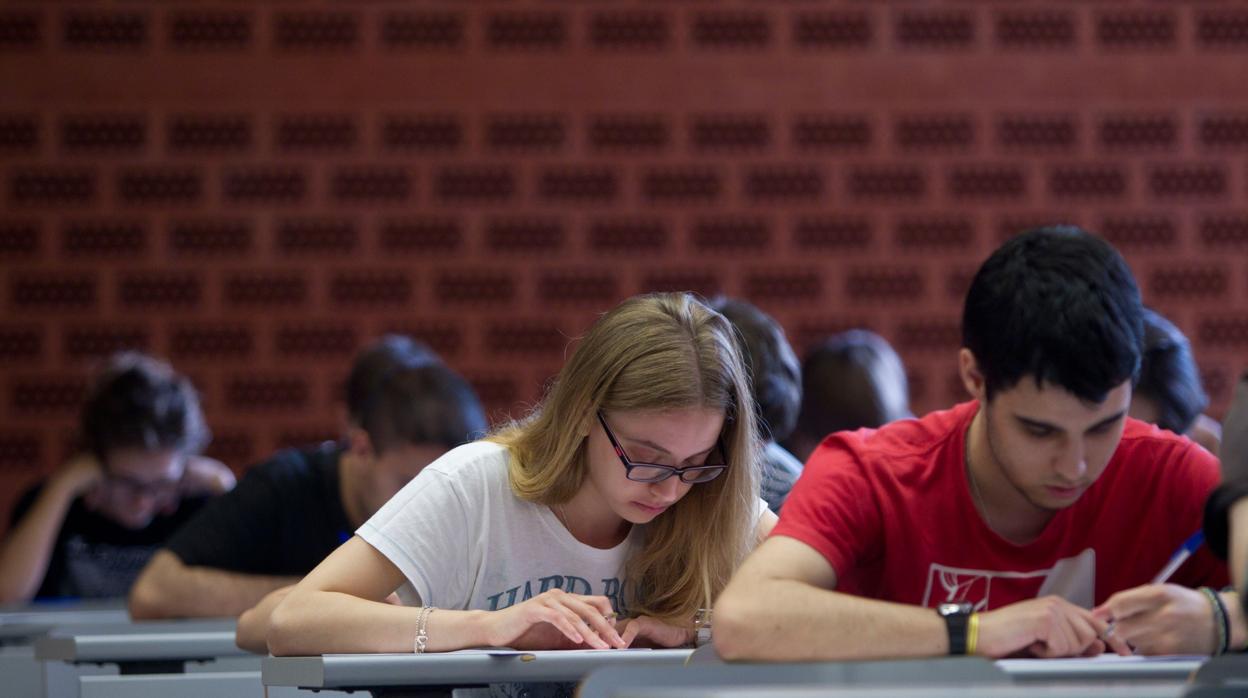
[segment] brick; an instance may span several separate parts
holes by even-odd
[[[284,255],[315,255],[346,256],[354,254],[360,245],[358,225],[354,220],[339,218],[301,218],[280,220],[277,224],[277,250]]]
[[[695,202],[708,203],[717,200],[722,193],[723,184],[719,173],[711,168],[699,167],[671,167],[673,168],[647,170],[643,175],[642,190],[646,199],[653,202]]]
[[[896,120],[894,127],[894,138],[898,146],[905,151],[940,150],[945,151],[964,151],[971,148],[975,141],[975,123],[972,117],[966,114],[934,114],[902,117]]]
[[[758,202],[788,202],[801,200],[814,201],[822,199],[825,193],[825,173],[818,166],[778,165],[749,167],[744,174],[744,192],[749,199]]]
[[[1131,11],[1109,11],[1101,13],[1096,20],[1096,38],[1101,48],[1113,50],[1140,50],[1155,51],[1175,48],[1177,36],[1177,21],[1175,15],[1169,11],[1129,10]]]
[[[456,203],[487,202],[505,202],[514,196],[517,186],[515,175],[510,168],[503,166],[486,166],[482,167],[461,166],[443,168],[436,177],[435,188],[438,198],[446,202]]]
[[[485,141],[491,149],[503,151],[532,150],[556,150],[565,144],[567,128],[564,117],[557,114],[515,114],[513,115],[497,115],[489,118],[486,127]]]
[[[463,48],[465,41],[465,20],[462,14],[435,12],[390,12],[383,16],[381,22],[381,42],[388,50],[447,50]]]
[[[652,151],[664,149],[670,144],[670,129],[665,116],[640,114],[636,115],[616,114],[591,117],[589,128],[589,142],[594,149],[602,151],[622,152],[633,151]]]
[[[735,217],[718,216],[698,219],[694,223],[691,237],[694,248],[700,253],[721,254],[765,254],[772,244],[772,232],[767,219],[750,216],[739,216]]]
[[[195,308],[200,305],[202,294],[202,283],[199,277],[183,272],[147,271],[126,273],[121,276],[118,287],[118,297],[122,307],[129,309],[150,308]]]
[[[299,203],[305,199],[308,188],[306,173],[302,169],[276,166],[263,166],[237,169],[225,172],[222,190],[226,201],[236,203]]]
[[[270,306],[295,306],[302,305],[307,301],[309,281],[304,274],[292,272],[242,272],[227,275],[224,288],[226,305],[233,307]]]
[[[32,311],[37,310],[47,312],[82,310],[93,309],[97,304],[97,281],[93,275],[66,272],[58,273],[18,273],[10,277],[10,295],[14,309],[21,311]]]
[[[66,257],[107,258],[140,256],[147,252],[149,245],[148,228],[143,222],[134,220],[120,220],[101,219],[65,222],[61,234],[62,252]]]
[[[225,392],[225,403],[231,409],[245,411],[279,411],[305,409],[310,403],[310,389],[304,377],[272,376],[251,376],[230,378],[226,381]]]
[[[1103,219],[1097,232],[1121,251],[1174,249],[1178,244],[1178,224],[1171,216],[1140,214],[1142,215],[1131,215],[1108,216]]]
[[[1123,168],[1113,165],[1070,165],[1051,168],[1049,176],[1049,195],[1059,198],[1123,198],[1127,192],[1127,174]]]
[[[814,50],[859,50],[869,47],[874,41],[875,28],[869,15],[862,12],[839,12],[820,11],[798,13],[793,21],[792,36],[793,43],[801,49]]]
[[[90,203],[96,199],[97,183],[93,172],[77,168],[59,168],[42,167],[16,170],[10,179],[10,197],[15,204],[26,206],[56,206],[79,205]]]
[[[195,169],[160,167],[158,168],[128,169],[120,172],[117,181],[117,193],[122,202],[129,205],[191,205],[200,201],[203,191],[202,174]]]
[[[136,50],[146,46],[148,35],[148,18],[145,14],[134,12],[69,12],[63,17],[62,34],[64,46],[71,49],[86,50]]]
[[[868,149],[872,145],[873,134],[871,121],[865,117],[846,115],[827,114],[823,115],[812,114],[799,116],[794,119],[792,129],[792,141],[800,150],[831,151],[859,151]]]
[[[489,354],[502,356],[513,355],[561,357],[571,338],[563,333],[558,323],[542,320],[510,320],[490,323],[485,329],[484,338],[484,347]]]
[[[174,220],[169,223],[169,247],[175,254],[191,256],[223,256],[244,257],[254,250],[254,231],[252,221],[244,219],[203,219]]]
[[[245,324],[233,323],[215,323],[211,324],[197,323],[196,324],[175,326],[170,333],[169,345],[171,358],[178,360],[205,359],[219,360],[238,359],[248,359],[255,355],[256,342],[253,330]]]
[[[544,169],[539,176],[538,193],[544,199],[550,201],[597,203],[609,203],[618,197],[620,186],[616,171],[608,167],[594,166],[561,166]]]
[[[955,199],[997,200],[1022,199],[1027,196],[1027,177],[1025,171],[1018,166],[981,164],[958,166],[950,169],[948,176],[948,190]]]
[[[436,277],[434,293],[436,298],[440,303],[457,304],[494,304],[511,303],[515,301],[518,293],[515,277],[509,273],[471,270],[441,271]]]
[[[281,12],[273,16],[273,42],[276,49],[292,51],[349,51],[358,48],[360,40],[359,18],[357,14],[345,12]]]
[[[304,324],[280,326],[276,331],[274,342],[276,356],[290,358],[339,358],[349,362],[360,342],[355,326],[341,323],[304,323]]]
[[[558,218],[542,217],[509,217],[487,221],[485,229],[485,244],[490,251],[504,253],[525,253],[548,254],[557,253],[564,247],[567,235],[562,221]]]
[[[671,39],[671,30],[669,17],[663,13],[647,11],[597,12],[589,18],[589,44],[596,49],[662,51],[669,46]]]
[[[404,167],[380,166],[354,166],[338,168],[331,173],[329,189],[333,198],[342,203],[383,204],[403,203],[412,197],[414,187],[412,175]]]
[[[865,218],[829,215],[822,216],[805,216],[793,221],[793,243],[801,252],[834,252],[866,249],[871,243],[873,236],[873,230],[871,222]]]
[[[65,417],[76,416],[86,395],[86,381],[81,377],[43,376],[45,377],[18,377],[12,382],[11,407],[15,415],[35,417],[64,416]]]
[[[903,353],[916,352],[933,352],[943,356],[955,354],[962,344],[961,319],[956,318],[904,318],[899,324],[896,339],[897,349]]]
[[[391,306],[409,303],[413,296],[413,284],[412,275],[405,271],[385,270],[340,271],[331,277],[329,284],[329,297],[332,303],[339,306]]]
[[[21,11],[5,11],[0,13],[0,51],[34,50],[38,48],[43,42],[43,15],[35,12]]]
[[[321,152],[345,152],[356,146],[358,139],[358,127],[353,116],[348,114],[302,114],[284,116],[280,118],[276,126],[275,143],[280,151],[294,153]]]
[[[821,272],[814,270],[792,269],[750,272],[745,275],[743,287],[745,297],[758,302],[791,303],[809,303],[819,300],[823,292],[823,280]]]
[[[1201,199],[1224,198],[1228,192],[1228,172],[1221,164],[1213,164],[1192,163],[1155,166],[1149,169],[1148,176],[1149,188],[1153,196],[1160,199],[1181,198],[1197,198]]]
[[[714,114],[694,117],[690,130],[690,141],[695,149],[707,151],[720,151],[761,150],[767,148],[771,143],[770,125],[765,115],[753,115]]]
[[[1204,246],[1209,249],[1239,249],[1248,250],[1248,213],[1229,213],[1223,214],[1209,215],[1202,217],[1199,223],[1199,237]]]
[[[894,25],[894,32],[898,45],[907,49],[967,49],[974,45],[976,38],[976,23],[972,13],[956,10],[912,11],[903,11],[897,14]]]
[[[144,116],[136,114],[89,114],[63,117],[60,122],[61,146],[65,150],[75,152],[108,153],[133,153],[142,150],[146,143],[147,122]]]
[[[539,274],[537,281],[537,297],[540,302],[556,304],[586,304],[601,308],[608,307],[620,297],[619,282],[616,276],[611,273],[572,271],[547,271]]]
[[[1175,149],[1178,143],[1179,124],[1176,117],[1169,115],[1137,114],[1135,115],[1109,116],[1102,119],[1099,126],[1099,139],[1103,148],[1114,151],[1169,151]]]
[[[169,45],[178,50],[210,51],[241,50],[249,47],[253,38],[252,15],[245,12],[205,11],[188,12],[180,11],[170,17],[168,24]]]
[[[405,255],[449,254],[463,250],[464,240],[463,226],[458,219],[446,217],[421,217],[417,218],[391,219],[382,222],[380,244],[382,251],[389,255],[397,254]]]
[[[486,46],[492,50],[509,51],[542,51],[562,49],[567,45],[568,33],[565,15],[561,13],[541,12],[509,12],[490,15],[486,19]]]
[[[66,358],[78,363],[85,359],[106,357],[117,352],[131,350],[149,352],[151,347],[150,331],[140,325],[123,325],[121,326],[71,326],[66,329],[63,336],[63,348]]]
[[[1075,117],[1071,115],[1024,115],[1002,115],[997,122],[997,142],[1004,150],[1011,151],[1043,152],[1048,151],[1068,151],[1078,147],[1078,125]]]
[[[612,218],[592,221],[589,225],[589,246],[593,251],[611,255],[636,254],[653,254],[669,249],[671,242],[671,232],[663,219],[651,218]]]
[[[906,166],[859,166],[851,169],[848,178],[848,187],[851,198],[863,200],[913,200],[925,197],[927,190],[926,178],[920,169]]]
[[[724,285],[720,275],[715,270],[681,270],[661,270],[649,271],[644,274],[640,292],[692,292],[707,298],[713,297],[723,292]]]
[[[442,357],[454,357],[463,351],[465,344],[463,322],[459,320],[450,321],[430,320],[414,321],[405,319],[382,324],[381,333],[396,333],[406,335],[425,343]]]
[[[772,39],[772,31],[768,16],[758,12],[700,12],[694,15],[691,28],[691,38],[694,46],[703,49],[732,50],[760,50],[770,46]]]
[[[1074,12],[1067,10],[1052,10],[1047,8],[1014,10],[999,12],[994,16],[996,41],[998,47],[1009,50],[1029,50],[1044,49],[1048,50],[1073,49],[1077,41],[1077,18]]]
[[[27,361],[38,360],[44,353],[44,331],[40,326],[6,324],[0,327],[0,359],[7,361]]]
[[[244,152],[251,149],[253,145],[253,136],[251,119],[245,115],[232,114],[191,114],[171,116],[166,127],[166,146],[172,153],[211,153]]]
[[[1248,49],[1248,11],[1235,10],[1203,11],[1196,16],[1196,40],[1199,47],[1206,49],[1237,50]]]
[[[384,118],[382,129],[382,142],[387,151],[447,152],[458,150],[464,144],[464,128],[459,118],[453,115],[391,115]]]
[[[917,269],[907,269],[855,268],[845,278],[845,294],[851,299],[859,301],[912,301],[921,298],[926,290],[922,273]]]
[[[936,251],[962,252],[973,247],[975,243],[975,227],[972,219],[961,217],[941,217],[930,216],[921,218],[903,218],[897,224],[893,235],[894,249],[901,252],[914,251],[925,253]]]

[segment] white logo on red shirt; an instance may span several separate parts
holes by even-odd
[[[1092,608],[1095,591],[1095,551],[1089,547],[1076,556],[1059,560],[1050,568],[1026,572],[986,570],[954,567],[931,562],[922,603],[925,607],[934,607],[947,602],[970,602],[976,611],[985,611],[1029,598],[1052,595],[1059,596],[1081,607]],[[997,602],[992,601],[994,586],[997,590]]]

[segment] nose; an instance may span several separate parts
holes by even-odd
[[[1082,481],[1088,470],[1086,459],[1086,447],[1082,439],[1072,439],[1060,455],[1055,468],[1057,474],[1070,483]]]
[[[682,488],[688,489],[689,485],[683,482],[676,474],[664,480],[652,485],[655,496],[665,502],[673,501],[678,498],[681,493]]]

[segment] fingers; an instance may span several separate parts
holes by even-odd
[[[590,597],[572,594],[564,594],[554,597],[576,617],[575,625],[587,639],[590,645],[600,649],[607,649],[613,646],[620,648],[627,646],[612,624],[614,612],[610,610],[609,601],[602,597],[597,597],[606,603],[606,613],[602,609],[602,604],[593,602],[594,597]],[[607,615],[613,617],[609,621]]]
[[[1105,631],[1100,634],[1100,638],[1104,645],[1111,651],[1121,656],[1130,656],[1135,653],[1124,637],[1118,632],[1116,624],[1109,624]]]
[[[553,626],[575,644],[585,644],[586,639],[577,629],[566,613],[567,609],[560,607],[541,606],[535,609],[536,621],[545,622]]]
[[[1103,620],[1121,621],[1136,615],[1154,610],[1166,602],[1168,595],[1166,585],[1146,585],[1113,594],[1105,603],[1093,610],[1094,615]]]

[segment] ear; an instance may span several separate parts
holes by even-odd
[[[374,455],[372,443],[367,431],[360,427],[352,425],[347,429],[348,452],[356,458],[363,459],[371,459]]]
[[[967,347],[959,350],[959,374],[963,384],[967,391],[973,398],[982,403],[986,398],[986,386],[985,379],[978,366],[974,355]]]
[[[595,418],[591,413],[587,411],[578,422],[577,431],[578,435],[582,438],[587,438]]]

